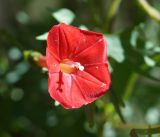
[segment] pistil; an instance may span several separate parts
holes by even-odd
[[[65,59],[61,61],[63,62],[60,63],[60,68],[61,72],[67,73],[71,74],[69,73],[73,73],[77,71],[78,70],[83,71],[84,70],[84,66],[82,66],[79,62],[75,62],[69,59]]]

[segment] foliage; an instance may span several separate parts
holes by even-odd
[[[144,0],[125,1],[119,0],[76,0],[72,1],[66,0],[38,0],[21,0],[13,1],[7,0],[0,2],[0,93],[0,137],[34,137],[71,136],[82,137],[92,136],[115,137],[122,137],[146,135],[151,136],[160,134],[159,130],[160,116],[160,103],[159,99],[160,93],[160,30],[159,18],[160,1],[152,0],[148,1]],[[38,54],[40,53],[45,54],[45,50],[47,31],[54,25],[62,21],[78,27],[104,33],[106,39],[109,59],[109,63],[112,79],[112,87],[105,96],[94,103],[88,106],[73,110],[67,110],[58,105],[49,96],[47,89],[47,73],[35,64],[32,58],[33,53]],[[24,60],[23,53],[26,49],[25,56],[29,56],[28,60]]]

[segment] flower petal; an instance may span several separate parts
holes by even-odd
[[[74,75],[74,80],[76,80],[79,84],[82,90],[83,89],[83,91],[82,91],[84,96],[85,96],[85,98],[89,100],[93,99],[94,100],[99,97],[103,95],[109,87],[109,84],[111,83],[106,83],[101,81],[95,77],[88,73],[84,71],[80,71],[76,74],[78,75]]]
[[[67,40],[69,44],[70,52],[69,57],[72,58],[87,48],[91,46],[98,41],[103,37],[102,34],[93,32],[91,31],[82,30],[78,28],[64,24],[61,24],[61,27],[64,31],[66,37],[66,41]]]
[[[83,66],[85,67],[85,71],[96,78],[102,82],[106,83],[108,86],[109,86],[111,82],[110,75],[108,68],[108,65],[107,64],[97,63],[95,64],[91,64]]]
[[[50,96],[61,104],[64,106],[62,107],[69,108],[78,108],[82,106],[83,105],[88,103],[84,98],[82,93],[81,93],[79,88],[75,82],[72,77],[73,76],[65,73],[64,72],[62,78],[63,84],[61,83],[63,85],[59,86],[59,83],[56,82],[59,81],[59,75],[58,73],[54,73],[56,74],[49,75],[49,90]],[[62,90],[59,90],[60,89]]]
[[[60,68],[59,61],[60,63],[59,58],[58,60],[56,56],[53,52],[52,53],[48,47],[46,50],[46,59],[47,65],[49,72],[49,73],[53,73],[61,71],[60,70]]]
[[[106,63],[106,50],[105,41],[103,37],[100,39],[95,43],[91,46],[87,48],[81,52],[76,55],[73,59],[75,61],[79,62],[83,65],[88,64],[103,63]]]
[[[71,83],[70,85],[67,85],[68,88],[65,89],[66,85],[67,83],[64,82],[64,78],[62,78],[63,83],[58,83],[59,81],[59,73],[55,73],[53,74],[49,74],[48,85],[48,89],[51,97],[57,101],[66,108],[70,108],[71,107],[70,102],[67,98],[66,100],[66,96],[65,98],[67,92],[69,91],[67,90],[70,90]],[[59,85],[60,84],[62,85]]]
[[[59,73],[49,74],[49,92],[52,98],[59,102],[61,104],[66,108],[78,108],[89,103],[93,102],[97,98],[101,96],[105,93],[108,88],[105,83],[103,83],[85,72],[83,72],[78,75],[72,75],[64,73],[63,74],[62,79],[62,83],[58,83],[59,79]],[[59,85],[60,84],[62,85]]]
[[[59,29],[58,25],[54,26],[53,26],[51,30],[52,31],[49,31],[47,39],[47,46],[46,53],[49,52],[51,52],[52,55],[54,55],[54,57],[58,59],[59,60],[60,60],[59,55]]]
[[[53,27],[52,28],[49,32],[47,42],[47,46],[49,51],[53,53],[51,54],[56,54],[54,55],[60,58],[58,59],[62,59],[60,60],[67,58],[70,52],[70,46],[69,48],[70,43],[69,43],[67,38],[66,37],[65,31],[65,27],[62,26],[64,26],[62,22],[61,24],[57,25],[56,25]]]
[[[85,49],[91,46],[102,38],[102,34],[93,32],[91,31],[81,30],[78,28],[61,23],[62,24],[56,25],[49,31],[49,33],[47,41],[47,45],[50,50],[50,51],[55,52],[53,53],[62,59],[63,59],[66,57],[71,58],[78,54],[78,53],[83,51]]]

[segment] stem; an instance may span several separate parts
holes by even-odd
[[[149,125],[147,124],[141,124],[137,123],[139,124],[133,123],[125,123],[125,124],[121,122],[119,123],[118,123],[115,127],[119,129],[126,130],[130,130],[134,128],[135,129],[148,129]],[[160,125],[153,125],[149,128],[156,128],[154,129],[159,128],[160,130]]]
[[[119,8],[122,0],[112,0],[112,2],[110,6],[109,7],[108,13],[106,15],[104,26],[104,30],[107,31],[109,31],[109,27],[111,27],[112,22],[115,16],[116,15]]]
[[[89,104],[85,106],[85,111],[87,120],[90,128],[92,128],[94,125],[94,111],[93,104]]]
[[[124,100],[128,100],[131,95],[137,81],[139,77],[139,75],[138,74],[133,72],[130,77],[127,84],[125,91],[124,98]]]
[[[154,20],[159,23],[160,23],[160,12],[149,4],[146,0],[137,0],[138,3],[141,7],[143,11],[144,9],[144,13],[145,11],[147,15]]]
[[[131,132],[133,131],[141,135],[147,135],[151,136],[153,134],[159,134],[160,132],[160,127],[155,127],[157,128],[153,128],[141,129],[132,129]]]
[[[152,125],[152,126],[144,124],[128,124],[120,123],[115,127],[117,128],[129,130],[131,130],[130,132],[130,136],[133,137],[140,137],[137,135],[148,135],[150,137],[154,134],[159,134],[160,132],[160,125]]]
[[[108,93],[110,93],[110,98],[114,106],[114,107],[120,118],[123,123],[126,123],[126,120],[125,120],[120,108],[120,103],[124,106],[123,102],[120,98],[119,100],[120,97],[118,98],[116,93],[115,92],[113,88],[113,87],[112,85],[110,89],[112,91]]]

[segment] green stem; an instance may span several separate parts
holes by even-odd
[[[93,104],[89,104],[85,106],[85,111],[87,120],[90,128],[92,128],[94,125],[94,111]]]
[[[127,84],[126,89],[125,88],[124,100],[128,100],[128,99],[131,95],[134,88],[137,80],[138,80],[139,76],[137,73],[133,72],[130,77]]]
[[[142,135],[146,135],[159,134],[160,132],[160,127],[157,127],[155,128],[140,129],[132,129],[130,133],[132,133],[130,134],[131,136],[132,137],[137,137],[137,136],[133,136],[135,135],[139,134]],[[135,133],[134,134],[134,135],[132,134]]]
[[[110,28],[113,20],[113,19],[117,13],[117,11],[118,11],[122,0],[112,0],[112,2],[110,6],[109,7],[108,13],[107,13],[105,18],[104,29],[105,31],[109,31],[109,26]]]
[[[110,98],[113,104],[115,109],[123,123],[126,123],[126,120],[125,120],[120,108],[120,103],[123,104],[124,107],[123,101],[120,99],[119,101],[119,99],[113,88],[113,86],[110,87],[111,92],[109,92],[110,94]]]
[[[138,3],[142,9],[143,11],[144,9],[144,13],[145,11],[147,15],[154,20],[159,23],[160,23],[160,12],[149,4],[146,0],[137,0]]]

